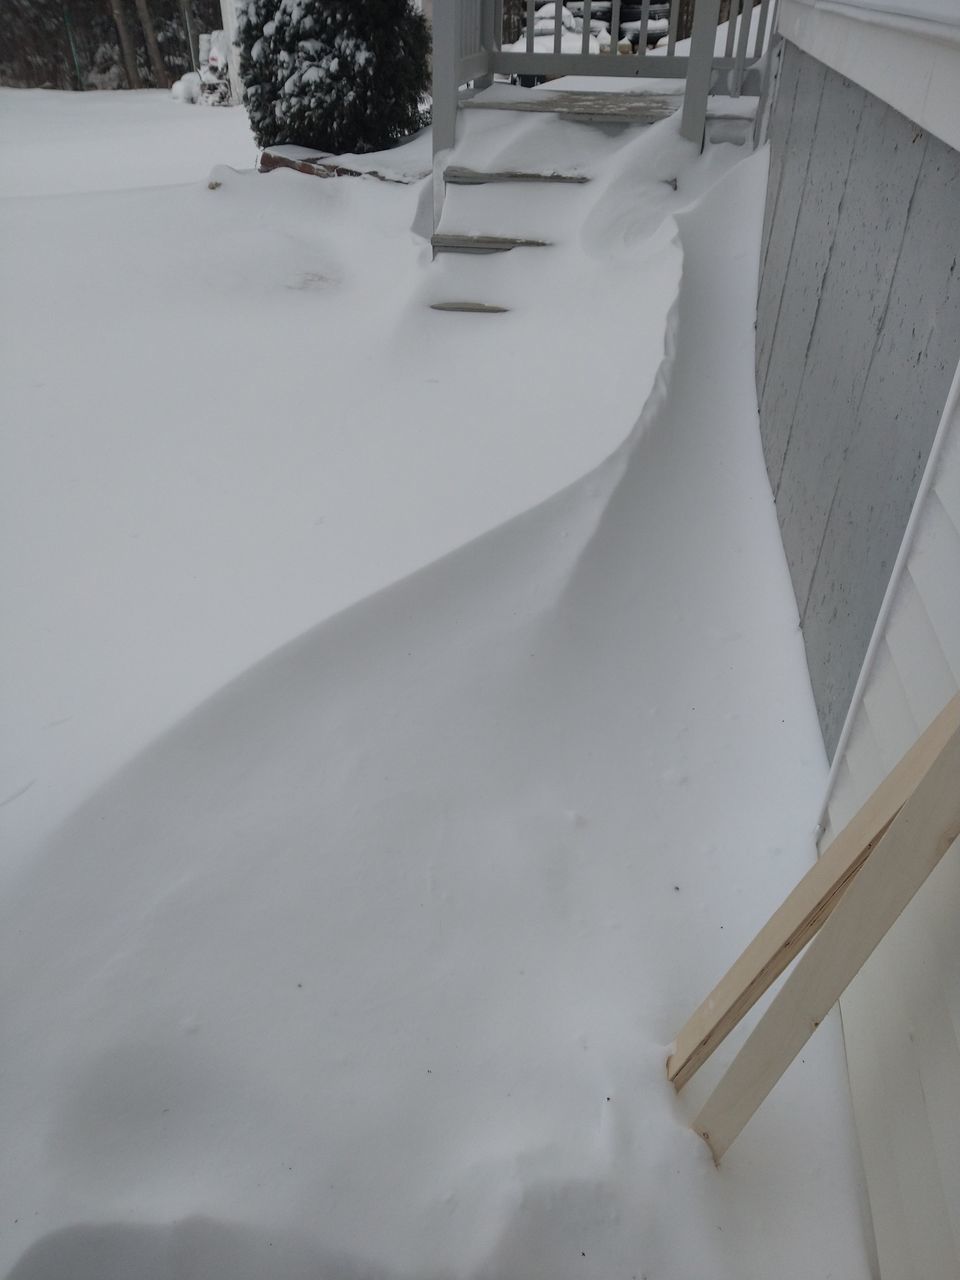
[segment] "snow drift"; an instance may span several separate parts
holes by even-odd
[[[109,1277],[526,1277],[860,1277],[868,1274],[855,1204],[856,1173],[836,1028],[828,1025],[790,1072],[718,1173],[685,1122],[663,1073],[667,1041],[684,1016],[806,864],[825,769],[756,429],[752,382],[752,322],[764,157],[731,166],[731,149],[718,148],[687,175],[707,193],[677,218],[685,268],[658,383],[628,440],[596,469],[540,505],[306,633],[236,679],[120,773],[63,826],[0,907],[0,975],[6,1040],[0,1106],[5,1155],[0,1194],[7,1218],[0,1259],[15,1280],[105,1280]]]

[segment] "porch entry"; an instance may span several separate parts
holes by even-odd
[[[544,5],[542,0],[526,0],[521,36],[511,42],[505,27],[504,0],[435,0],[433,11],[433,136],[435,157],[455,144],[457,111],[463,97],[490,86],[497,75],[528,83],[564,76],[581,76],[684,81],[682,134],[699,145],[703,141],[708,95],[712,92],[740,96],[747,70],[758,61],[763,51],[773,0],[669,0],[647,0],[625,5],[622,0],[574,0]],[[722,16],[728,23],[726,40],[717,50],[717,29]],[[655,37],[666,47],[651,49]],[[689,45],[679,39],[689,31]]]

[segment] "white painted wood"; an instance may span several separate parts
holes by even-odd
[[[741,0],[741,15],[738,28],[735,65],[730,77],[730,96],[738,97],[741,91],[752,24],[753,0]],[[734,24],[730,23],[731,31]]]
[[[901,31],[905,27],[915,28],[929,23],[955,28],[960,27],[960,9],[955,0],[817,0],[822,6],[847,12],[859,10],[864,18],[873,21],[886,21]]]
[[[642,56],[646,56],[648,33],[650,0],[642,0],[641,19],[641,25],[638,43],[638,50]]]
[[[904,682],[905,693],[915,720],[922,724],[929,722],[956,691],[956,682],[947,664],[943,648],[915,586],[908,566],[900,584],[898,607],[891,616],[885,636],[897,670],[910,676]],[[943,565],[944,572],[949,572],[949,565]],[[916,661],[921,653],[923,662]]]
[[[733,56],[735,38],[738,25],[738,16],[741,6],[742,0],[731,0],[725,46],[725,57],[729,59]]]
[[[953,856],[939,865],[840,1000],[852,1098],[876,1237],[881,1280],[956,1280],[960,1273],[960,860]],[[878,780],[871,771],[885,767],[921,729],[932,704],[960,689],[960,372],[959,368],[832,770],[824,823],[826,830],[840,829]],[[872,766],[859,744],[866,724],[881,760]]]
[[[668,31],[668,41],[666,53],[668,57],[674,57],[677,40],[679,13],[680,4],[672,4],[670,12]]]
[[[770,0],[761,0],[761,7],[757,27],[754,49],[754,54],[761,55],[765,47],[765,42],[766,30],[769,17]]]
[[[619,48],[620,18],[621,0],[611,0],[610,32],[611,40],[609,55],[613,57],[619,56]]]
[[[432,38],[433,151],[435,162],[439,154],[453,148],[456,140],[456,119],[458,84],[457,77],[458,45],[458,4],[448,3],[438,5],[433,17]]]
[[[960,591],[949,572],[944,572],[945,562],[960,565],[960,534],[946,512],[938,493],[935,489],[930,499],[926,523],[925,537],[919,541],[909,567],[909,573],[919,598],[919,602],[931,624],[954,682],[960,684]]]
[[[878,739],[886,761],[891,764],[919,733],[922,727],[912,713],[903,685],[885,639],[875,658],[876,679],[871,683],[864,696],[864,712],[871,722],[882,726]],[[858,791],[852,784],[848,774],[845,792],[850,798],[851,804]]]
[[[699,0],[694,12],[694,20],[680,129],[682,136],[702,147],[707,111],[707,99],[710,91],[714,64],[714,47],[719,16],[719,0]]]
[[[864,716],[859,722],[848,746],[847,763],[855,781],[862,787],[873,777],[882,777],[885,771],[882,755],[868,718]]]
[[[895,23],[889,14],[834,4],[811,3],[806,0],[780,0],[776,29],[796,46],[884,101],[955,149],[960,149],[960,34],[957,27],[911,20]]]
[[[238,22],[236,0],[220,0],[220,6],[223,29],[229,40],[230,48],[228,63],[228,73],[231,90],[231,99],[234,104],[240,104],[243,100],[243,87],[239,72],[240,56],[240,51],[237,40],[238,28]]]

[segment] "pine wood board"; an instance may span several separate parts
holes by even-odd
[[[960,841],[960,727],[955,727],[908,799],[766,1011],[694,1121],[694,1129],[704,1138],[718,1162],[947,851]]]
[[[951,700],[812,867],[682,1028],[667,1063],[667,1077],[681,1090],[762,995],[802,951],[837,906],[845,890],[867,860],[948,739],[960,726],[960,694]]]

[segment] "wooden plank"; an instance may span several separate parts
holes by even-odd
[[[567,116],[588,118],[592,120],[621,120],[625,122],[649,124],[670,116],[682,106],[682,96],[639,93],[612,93],[579,91],[555,92],[537,90],[515,95],[488,98],[481,95],[463,100],[462,108],[473,110],[495,110],[556,113]]]
[[[342,165],[335,158],[322,155],[294,158],[265,148],[258,155],[258,171],[264,173],[284,168],[323,178],[346,177],[367,177],[390,183],[409,185],[416,183],[429,175],[430,170],[425,168],[409,174],[387,174],[374,169],[364,170]]]
[[[765,992],[811,940],[837,906],[844,891],[930,768],[932,762],[960,725],[960,694],[951,700],[794,889],[680,1031],[666,1066],[668,1077],[679,1091]]]
[[[487,253],[504,252],[520,247],[549,247],[549,242],[536,239],[487,235],[474,235],[449,232],[435,232],[432,238],[433,248],[438,251],[474,253]]]
[[[509,312],[509,308],[493,304],[465,301],[448,301],[431,303],[429,308],[441,312],[471,313],[482,314],[500,314]]]
[[[696,1119],[693,1127],[710,1146],[717,1163],[947,851],[960,839],[960,728],[956,728],[931,764],[905,804],[743,1046]]]
[[[550,183],[583,184],[591,180],[586,175],[557,172],[545,172],[539,173],[509,170],[503,171],[481,171],[462,166],[449,165],[444,172],[444,177],[447,182],[456,185],[481,185],[495,183]]]

